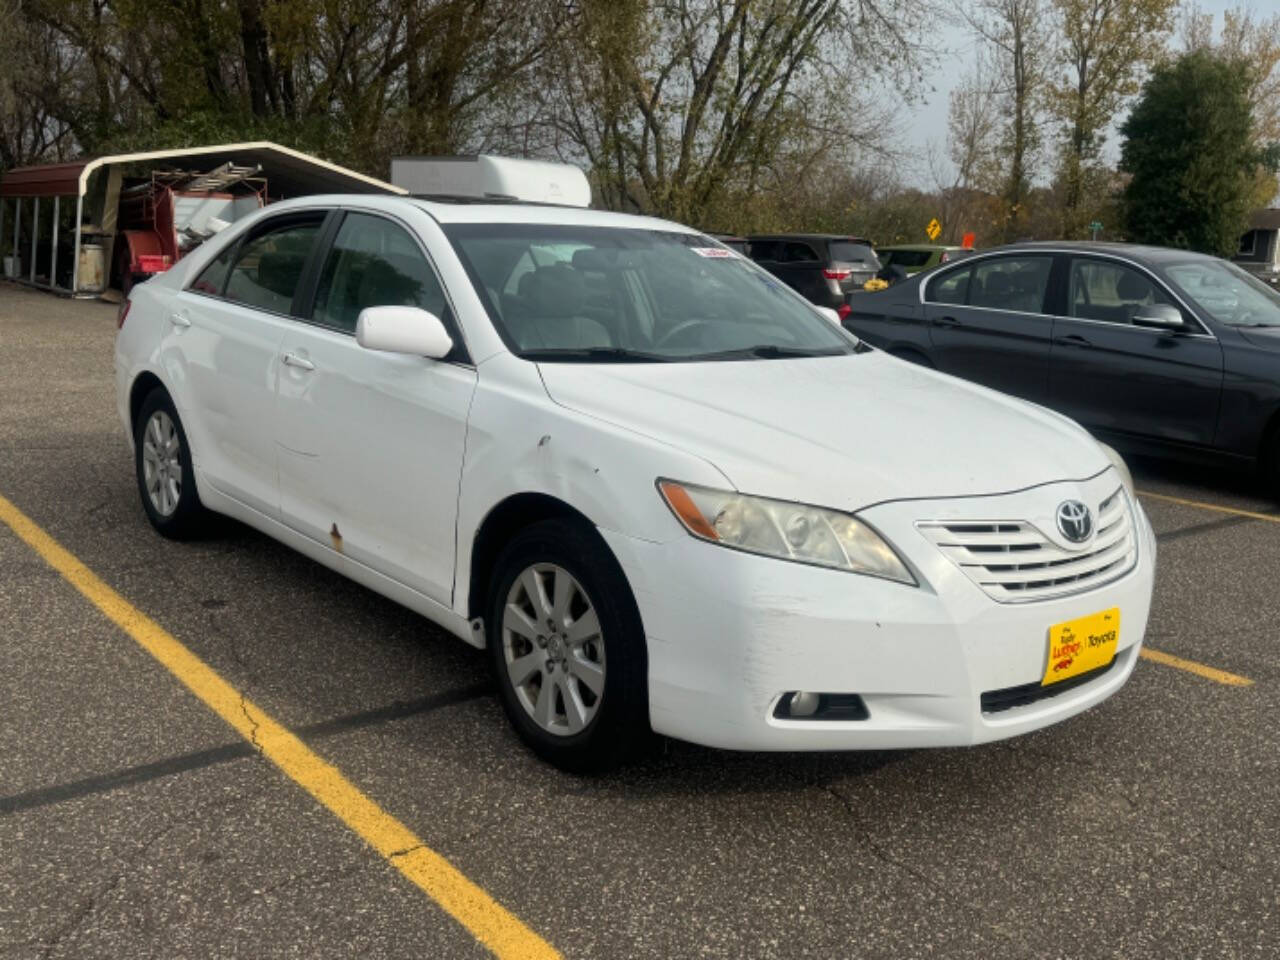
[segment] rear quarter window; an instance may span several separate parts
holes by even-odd
[[[972,267],[966,267],[938,275],[930,281],[926,289],[926,300],[937,303],[957,305],[962,305],[966,302]]]

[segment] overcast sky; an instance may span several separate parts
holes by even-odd
[[[933,188],[926,157],[930,142],[935,142],[939,151],[945,155],[947,120],[950,92],[973,67],[977,48],[971,33],[963,25],[940,23],[937,28],[937,43],[942,49],[936,69],[927,72],[933,91],[924,91],[924,101],[913,108],[905,132],[910,148],[916,159],[913,170],[903,172],[915,186]],[[1245,5],[1254,11],[1255,20],[1272,15],[1279,0],[1255,0],[1251,4],[1244,0],[1194,0],[1197,7],[1215,15],[1215,27],[1220,27],[1222,12]],[[1115,139],[1113,135],[1107,139],[1111,148],[1116,149]]]

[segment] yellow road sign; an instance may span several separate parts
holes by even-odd
[[[934,217],[929,223],[926,229],[926,233],[931,240],[935,240],[940,236],[942,229],[940,222]]]

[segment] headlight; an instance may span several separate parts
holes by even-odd
[[[659,479],[658,488],[671,510],[691,535],[704,540],[756,554],[880,577],[915,586],[916,580],[890,545],[868,526],[849,514],[817,507],[695,486]]]
[[[1134,486],[1131,474],[1125,462],[1119,453],[1109,445],[1099,442],[1100,447],[1110,460],[1122,480],[1123,484],[1131,499],[1135,496]]]

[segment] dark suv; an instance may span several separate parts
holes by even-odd
[[[811,301],[822,306],[837,308],[844,304],[846,293],[861,291],[864,283],[875,276],[881,267],[870,241],[862,238],[840,235],[814,234],[784,234],[780,235],[756,235],[748,238],[748,255],[753,260]]]

